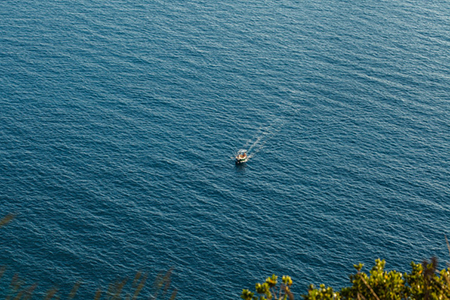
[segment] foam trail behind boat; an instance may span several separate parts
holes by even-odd
[[[248,150],[249,153],[261,140],[264,136],[259,136],[256,140],[250,147]]]
[[[247,142],[244,146],[245,149],[249,144],[250,146],[248,152],[249,157],[252,157],[261,150],[262,150],[267,141],[275,135],[281,128],[283,124],[283,122],[279,119],[277,119],[271,124],[264,128],[260,128],[257,133],[255,137],[247,141]],[[275,128],[275,123],[281,123],[276,127]],[[253,139],[256,137],[256,140]]]
[[[260,127],[255,135],[250,139],[249,139],[243,147],[245,149],[247,149],[249,145],[253,145],[253,144],[258,142],[258,138],[260,138],[260,136],[271,126],[269,126],[265,128],[262,126],[260,126]],[[256,138],[256,141],[253,140]]]
[[[251,154],[254,156],[257,153],[261,150],[262,150],[264,146],[267,142],[269,140],[279,131],[279,129],[267,135],[266,139],[265,139],[260,143],[258,142],[260,142],[262,138],[253,144],[251,149],[253,150]],[[249,151],[250,153],[250,150]]]

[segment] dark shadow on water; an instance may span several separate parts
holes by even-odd
[[[237,173],[244,174],[246,171],[246,163],[242,163],[240,164],[235,164],[235,169]]]

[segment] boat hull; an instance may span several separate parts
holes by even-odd
[[[247,162],[248,160],[248,158],[240,159],[236,158],[235,163],[238,164],[242,164]]]
[[[242,164],[248,161],[249,157],[248,153],[247,155],[247,150],[243,149],[240,149],[235,157],[235,163],[238,164]]]

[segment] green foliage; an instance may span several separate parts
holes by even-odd
[[[411,263],[412,271],[410,274],[405,274],[405,278],[409,288],[411,299],[450,299],[450,273],[448,269],[444,269],[437,273],[437,258],[432,258],[429,263],[427,260],[420,264]]]
[[[401,273],[394,271],[388,272],[384,270],[385,265],[385,261],[377,259],[375,262],[375,266],[370,271],[369,275],[360,272],[362,265],[358,265],[357,272],[356,274],[350,275],[350,281],[353,285],[349,287],[342,289],[341,294],[343,299],[357,299],[358,297],[362,297],[366,299],[405,299],[405,289],[404,280]]]
[[[350,299],[383,300],[427,300],[450,299],[450,273],[448,269],[444,269],[437,273],[437,258],[432,258],[430,262],[425,261],[421,264],[411,263],[412,272],[403,274],[394,270],[389,272],[384,270],[385,265],[385,261],[377,259],[374,266],[368,274],[361,272],[363,265],[361,264],[354,266],[357,272],[349,276],[350,280],[351,286],[343,288],[339,291],[334,292],[332,288],[326,288],[322,284],[319,289],[311,285],[306,295],[302,295],[305,300],[345,300]]]
[[[439,300],[450,299],[450,270],[445,268],[438,272],[437,258],[433,258],[429,261],[425,261],[421,264],[411,263],[411,272],[403,274],[395,270],[387,271],[385,269],[386,261],[377,259],[374,265],[368,274],[362,272],[363,268],[363,264],[354,265],[356,273],[349,276],[351,285],[340,290],[336,291],[322,284],[317,288],[313,285],[309,286],[308,293],[301,296],[306,300],[417,300]],[[258,296],[248,290],[243,290],[241,298],[245,300],[286,300],[288,296],[290,300],[295,300],[290,289],[293,280],[287,276],[283,276],[283,281],[277,289],[277,276],[273,275],[272,277],[267,278],[264,284],[257,283],[255,289]]]
[[[314,285],[310,285],[308,290],[308,294],[306,295],[302,295],[304,299],[314,300],[325,299],[335,299],[337,300],[342,299],[339,293],[340,292],[334,292],[332,288],[330,287],[325,287],[325,285],[321,284],[319,288],[315,288]]]
[[[282,276],[282,283],[278,285],[278,276],[273,274],[270,278],[269,276],[264,283],[257,283],[255,286],[256,293],[260,296],[257,296],[252,292],[246,289],[242,290],[241,298],[245,300],[285,300],[289,297],[289,300],[294,300],[293,295],[290,290],[290,286],[293,284],[291,277],[287,276]]]

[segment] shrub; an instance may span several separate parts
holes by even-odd
[[[310,284],[307,294],[302,295],[303,299],[308,300],[348,300],[352,299],[363,300],[431,300],[450,299],[450,271],[445,268],[438,272],[438,263],[436,258],[433,258],[429,261],[424,261],[420,264],[411,262],[411,272],[403,274],[397,271],[385,271],[385,260],[376,260],[374,265],[368,274],[362,272],[363,264],[354,265],[356,273],[349,276],[351,285],[336,291],[322,284],[318,288]],[[289,287],[293,284],[291,278],[287,276],[283,276],[283,281],[277,288],[277,276],[268,277],[264,284],[257,283],[255,289],[257,295],[249,290],[244,289],[240,297],[245,300],[286,300],[288,296],[290,300],[295,300]]]

